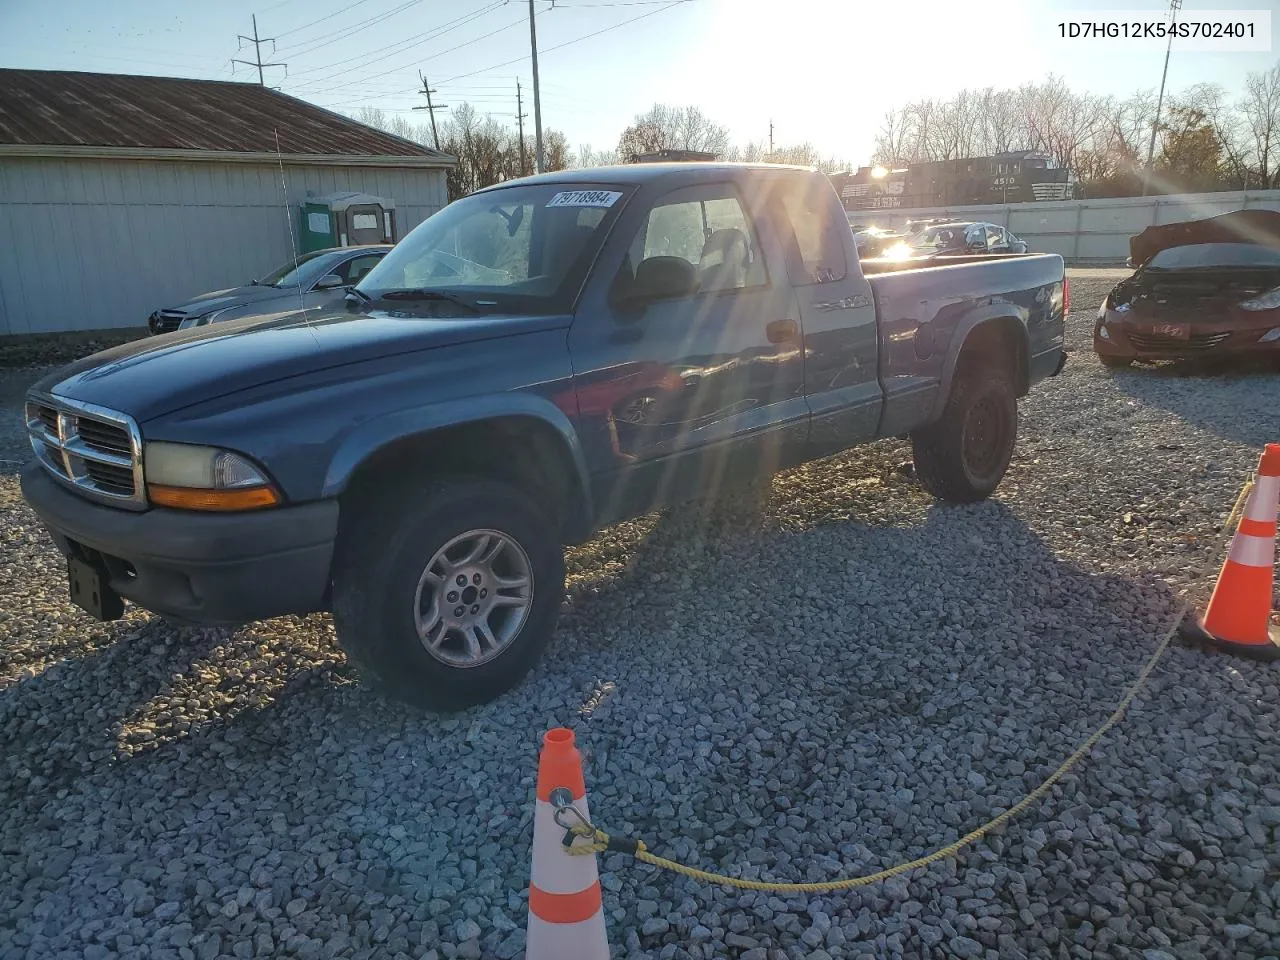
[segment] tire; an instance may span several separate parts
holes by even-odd
[[[989,497],[997,487],[1009,465],[1017,439],[1017,407],[1014,387],[1006,372],[976,370],[958,375],[939,421],[911,433],[916,474],[923,488],[936,498],[955,503],[973,503]]]
[[[512,487],[483,479],[452,478],[383,489],[352,508],[353,515],[340,534],[334,564],[333,615],[339,643],[362,678],[395,699],[417,706],[447,711],[487,702],[514,688],[539,659],[556,625],[564,592],[564,557],[558,533],[533,502]],[[494,546],[500,538],[508,541],[486,569],[478,559],[462,575],[455,566],[447,581],[436,574],[464,557],[483,535]],[[472,636],[487,659],[477,660],[462,628],[449,626],[457,609],[473,624]],[[519,581],[527,573],[528,601],[523,608],[513,605],[526,590],[501,585]],[[470,532],[478,536],[462,540],[438,562],[436,558],[447,545]],[[436,623],[426,639],[419,635],[418,621]],[[465,576],[466,585],[453,592],[456,576]],[[435,581],[427,579],[427,565],[433,564]],[[490,632],[484,634],[477,625],[483,619]],[[438,642],[437,653],[428,649],[428,641]],[[448,582],[451,594],[436,584]],[[458,605],[444,602],[452,595]]]
[[[1129,367],[1133,363],[1132,359],[1128,359],[1110,356],[1103,354],[1098,354],[1099,360],[1104,367],[1116,369],[1125,368]]]

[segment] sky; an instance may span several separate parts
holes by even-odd
[[[821,154],[857,165],[868,162],[884,112],[914,98],[948,96],[965,87],[1012,87],[1057,73],[1074,89],[1121,96],[1159,86],[1164,50],[1101,51],[1059,36],[1057,23],[1116,6],[1093,0],[1006,0],[985,6],[953,0],[536,0],[542,124],[565,132],[572,147],[613,148],[624,126],[656,102],[699,106],[711,119],[729,128],[733,142],[768,141],[771,121],[778,146],[810,142]],[[288,64],[265,70],[267,84],[342,113],[374,107],[425,123],[419,70],[431,81],[435,101],[452,107],[465,102],[514,126],[517,79],[524,87],[527,131],[534,124],[527,0],[173,0],[0,0],[0,66],[256,81],[257,71],[231,59],[254,60],[253,49],[236,35],[252,35],[255,14],[259,36],[276,39],[262,47],[264,61]],[[1183,50],[1175,40],[1169,65],[1168,90],[1210,80],[1239,93],[1248,72],[1269,69],[1280,59],[1278,0],[1189,0],[1178,17],[1210,9],[1272,9],[1271,52],[1208,53]],[[1164,0],[1126,0],[1124,9],[1164,12]]]

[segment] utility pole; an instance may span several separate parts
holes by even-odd
[[[1149,185],[1153,169],[1153,159],[1155,142],[1159,125],[1168,66],[1174,34],[1171,30],[1165,58],[1155,117],[1152,126],[1145,174],[1143,178],[1142,197],[1147,195]],[[1182,0],[1170,0],[1171,24],[1176,22],[1176,14],[1182,4]]]
[[[427,80],[419,70],[419,74],[423,87],[422,93],[426,96],[427,102],[425,106],[414,106],[413,110],[420,110],[425,109],[429,112],[434,144],[436,150],[440,149],[435,111],[448,109],[448,105],[434,104],[430,96],[437,91],[430,88]]]
[[[534,0],[529,0],[529,16],[532,65],[535,130],[535,172],[541,174],[544,170],[544,157],[540,105],[540,92],[535,17]]]
[[[523,114],[521,84],[517,78],[517,113],[519,144],[520,166],[520,176],[525,176],[527,167],[526,156],[526,148],[523,131],[523,121],[527,115]]]
[[[771,119],[769,125],[769,154],[771,158],[774,151],[774,125]]]
[[[260,86],[265,86],[263,72],[264,68],[273,67],[285,67],[287,76],[287,65],[283,63],[263,63],[261,59],[261,44],[269,42],[273,44],[273,54],[275,50],[275,38],[259,38],[256,23],[256,15],[253,15],[253,36],[238,35],[238,40],[253,43],[255,48],[255,61],[252,62],[233,58],[232,63],[239,63],[252,67],[256,67],[258,73]]]

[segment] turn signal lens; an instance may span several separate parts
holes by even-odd
[[[220,511],[248,510],[272,506],[281,502],[281,497],[268,476],[246,457],[235,452],[213,447],[157,441],[150,441],[144,447],[144,472],[149,498],[156,505],[193,510]]]
[[[241,511],[273,506],[280,502],[279,496],[274,489],[268,486],[222,490],[176,487],[148,483],[147,488],[148,498],[155,505],[181,509],[211,511]]]

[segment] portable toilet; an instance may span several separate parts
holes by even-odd
[[[343,191],[324,196],[307,198],[301,206],[301,252],[306,252],[327,248],[396,242],[395,200],[352,191]]]

